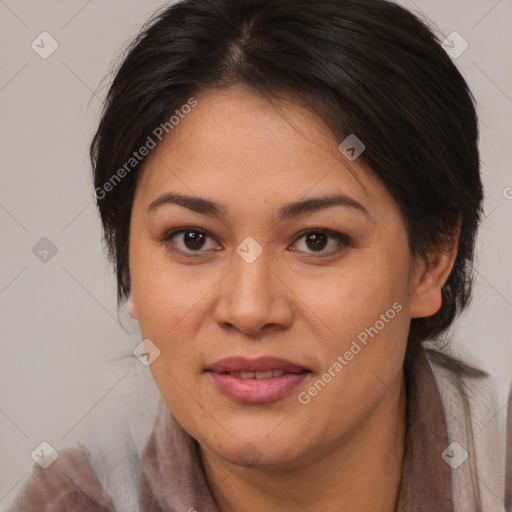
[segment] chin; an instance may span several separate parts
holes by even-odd
[[[300,450],[304,448],[304,441],[294,441],[294,437],[289,432],[285,432],[283,436],[275,436],[272,439],[265,435],[257,436],[230,437],[220,444],[214,441],[205,443],[209,451],[214,452],[217,456],[234,465],[248,467],[256,467],[285,466],[292,465],[299,458],[301,454]]]

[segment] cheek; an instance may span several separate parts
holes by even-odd
[[[310,310],[312,318],[316,317],[324,326],[329,338],[347,339],[356,335],[362,330],[373,325],[380,319],[380,315],[391,309],[388,316],[394,316],[393,304],[399,303],[403,311],[407,310],[409,298],[408,275],[406,270],[408,266],[407,255],[395,253],[390,255],[369,251],[365,252],[361,251],[345,261],[343,265],[324,274],[315,276],[304,274],[295,277],[292,287],[295,295],[299,298],[305,312]],[[407,321],[398,323],[401,330],[408,325]],[[393,324],[398,322],[388,322],[386,326]]]
[[[314,350],[323,363],[321,370],[297,398],[299,402],[300,413],[304,414],[303,420],[309,423],[312,432],[317,431],[322,438],[328,440],[354,435],[358,429],[379,406],[392,389],[393,395],[398,393],[395,384],[401,369],[406,346],[409,322],[406,310],[399,301],[392,301],[393,296],[388,296],[384,294],[379,302],[363,303],[348,302],[334,311],[335,317],[324,331],[327,335],[315,336],[316,340],[307,350]],[[319,315],[326,312],[319,309]]]
[[[192,266],[186,267],[172,263],[165,249],[145,240],[141,241],[130,248],[130,265],[131,295],[143,336],[161,339],[166,333],[171,337],[173,329],[180,328],[184,319],[195,316],[201,304],[201,300],[215,284],[216,280],[212,273]]]
[[[202,365],[205,359],[205,349],[212,350],[212,343],[205,347],[204,338],[200,333],[211,308],[210,299],[221,276],[214,272],[191,266],[186,268],[171,263],[164,250],[140,246],[134,247],[130,256],[131,288],[132,299],[137,311],[137,319],[143,339],[149,339],[160,349],[160,356],[149,366],[154,380],[164,397],[173,397],[168,406],[174,411],[187,411],[190,407],[190,395],[201,401],[201,389],[198,388],[197,377],[204,369]],[[193,413],[201,416],[201,407]]]
[[[329,383],[327,392],[322,391],[322,397],[317,404],[324,402],[324,407],[333,402],[342,403],[346,397],[350,397],[345,409],[354,412],[365,407],[365,399],[375,402],[386,390],[402,366],[409,327],[409,300],[408,277],[408,255],[395,253],[388,256],[384,253],[378,254],[369,252],[365,255],[359,254],[354,262],[325,279],[308,282],[303,279],[301,287],[294,290],[308,307],[310,318],[320,326],[315,336],[315,352],[322,355],[324,376]]]

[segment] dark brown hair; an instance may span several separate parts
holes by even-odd
[[[435,315],[410,321],[409,345],[434,338],[444,331],[467,303],[471,292],[473,254],[483,195],[479,170],[478,127],[473,97],[466,82],[427,24],[399,5],[382,0],[185,0],[166,6],[151,19],[128,48],[109,88],[100,122],[90,147],[96,197],[102,223],[106,248],[117,275],[118,303],[126,299],[130,291],[128,256],[129,221],[137,178],[144,161],[136,164],[106,191],[104,187],[154,131],[199,90],[244,83],[271,99],[288,92],[304,100],[324,120],[340,142],[349,134],[355,134],[367,147],[360,157],[387,188],[403,212],[412,255],[425,260],[434,247],[444,246],[461,220],[458,250],[454,266],[442,291],[442,306]]]

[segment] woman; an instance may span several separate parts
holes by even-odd
[[[128,300],[130,313],[139,323],[144,343],[134,352],[149,368],[161,395],[153,429],[136,440],[126,437],[124,462],[115,467],[99,464],[101,450],[91,445],[66,449],[46,470],[37,466],[10,511],[39,510],[243,511],[348,510],[405,511],[502,510],[504,493],[504,428],[496,422],[497,400],[486,375],[435,350],[436,345],[470,297],[473,252],[483,196],[479,167],[477,120],[473,100],[464,80],[429,28],[400,6],[381,0],[184,0],[165,9],[148,24],[129,49],[110,88],[100,123],[91,146],[95,193],[109,253],[117,275],[119,305]]]

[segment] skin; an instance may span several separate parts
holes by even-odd
[[[144,340],[149,338],[162,352],[149,367],[164,400],[178,421],[199,442],[207,478],[220,511],[331,511],[394,511],[400,482],[405,434],[405,388],[402,368],[410,318],[434,315],[441,305],[441,289],[453,265],[457,244],[431,255],[429,268],[411,258],[403,216],[386,188],[359,159],[349,162],[338,150],[339,142],[317,116],[296,99],[284,97],[275,105],[245,86],[239,85],[220,90],[204,90],[195,96],[198,103],[149,155],[136,188],[130,224],[129,266],[131,279],[130,314],[138,320]],[[217,360],[233,355],[246,357],[277,356],[301,364],[312,371],[305,381],[284,398],[265,404],[242,404],[222,395],[205,369]],[[299,403],[298,394],[308,390],[349,348],[359,333],[371,326],[397,302],[403,307],[308,404]],[[341,192],[362,204],[368,213],[339,204],[278,221],[277,210],[285,203]],[[183,206],[169,203],[147,212],[148,205],[166,191],[212,199],[227,208],[226,218],[195,212]],[[352,239],[348,246],[329,236],[318,250],[300,231],[324,228],[344,234]],[[160,241],[170,230],[185,227],[201,229],[211,234],[200,247],[187,243],[182,233],[165,242]],[[250,264],[238,255],[236,247],[249,235],[262,247],[262,253]],[[242,461],[242,454],[252,453],[252,461]]]

